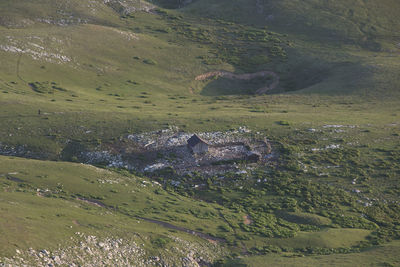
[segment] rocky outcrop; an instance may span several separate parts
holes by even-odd
[[[135,12],[140,11],[150,12],[153,8],[153,6],[148,3],[144,1],[121,0],[104,0],[104,3],[110,7],[118,13],[122,15],[128,15]]]
[[[55,155],[48,153],[33,151],[27,146],[25,145],[11,145],[5,144],[0,142],[0,155],[7,156],[12,156],[28,158],[35,159],[53,159]]]
[[[168,236],[174,244],[168,251],[163,249],[158,250],[158,255],[154,255],[154,250],[149,256],[144,245],[139,243],[148,237],[136,234],[137,238],[102,238],[77,232],[75,236],[71,238],[74,245],[62,246],[58,250],[40,249],[36,249],[30,248],[28,251],[16,250],[16,255],[10,258],[0,258],[0,266],[60,266],[69,266],[73,267],[82,266],[88,267],[107,266],[167,266],[200,266],[199,262],[204,266],[210,265],[215,259],[224,255],[224,251],[217,245],[210,242],[191,242],[172,236]]]

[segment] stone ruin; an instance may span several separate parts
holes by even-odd
[[[86,152],[81,155],[85,162],[93,164],[99,163],[106,164],[111,167],[120,167],[145,173],[158,173],[164,169],[168,169],[179,175],[183,175],[196,172],[206,175],[210,175],[221,174],[230,171],[240,172],[239,165],[244,166],[252,166],[265,164],[271,161],[275,156],[270,143],[261,133],[252,133],[247,127],[241,127],[236,130],[226,131],[195,133],[187,133],[175,128],[144,133],[128,135],[116,143],[106,145],[107,147],[102,146],[102,151],[96,151]],[[193,136],[199,139],[199,143],[203,144],[202,149],[198,150],[192,148],[188,142]]]
[[[221,173],[235,169],[238,163],[261,164],[269,160],[272,152],[271,146],[268,140],[260,134],[252,134],[250,130],[245,127],[241,127],[237,130],[222,132],[187,133],[177,130],[171,129],[137,135],[129,135],[127,138],[135,143],[138,149],[131,154],[134,158],[138,156],[142,159],[142,164],[138,164],[136,169],[145,172],[152,172],[166,168],[173,168],[179,174],[184,174],[196,171],[202,173],[206,173],[210,174]],[[195,150],[187,143],[194,136],[199,139],[200,144],[205,144],[201,150]]]

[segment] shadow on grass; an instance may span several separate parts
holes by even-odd
[[[201,95],[208,96],[234,95],[248,95],[255,94],[258,89],[263,87],[268,86],[273,82],[273,78],[269,76],[265,77],[257,77],[253,79],[249,80],[230,79],[222,77],[216,78],[208,82],[201,92]]]

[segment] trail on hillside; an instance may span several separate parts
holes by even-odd
[[[17,61],[16,72],[17,77],[22,81],[25,83],[27,82],[20,76],[20,64],[22,56],[22,53],[20,53]]]
[[[273,82],[269,85],[258,89],[255,93],[260,95],[265,93],[276,88],[278,85],[280,81],[280,77],[275,72],[269,71],[262,71],[253,73],[237,74],[231,72],[225,71],[212,71],[214,72],[210,72],[203,74],[200,75],[195,78],[196,81],[201,81],[216,77],[222,77],[230,79],[246,80],[250,80],[259,77],[271,76],[273,78]]]
[[[201,238],[207,240],[211,242],[225,242],[225,239],[216,237],[197,231],[196,231],[179,226],[178,226],[162,221],[148,218],[122,213],[128,216],[148,222],[152,223],[171,229],[187,233]],[[81,201],[94,206],[104,208],[115,210],[115,208],[111,206],[109,206],[98,200],[82,198],[77,198],[77,200]]]
[[[154,223],[164,227],[167,228],[180,231],[183,232],[205,239],[211,242],[211,241],[218,242],[224,242],[225,240],[221,238],[219,238],[200,232],[192,230],[182,227],[178,226],[165,222],[153,219],[141,217],[135,217],[142,220],[148,222]]]

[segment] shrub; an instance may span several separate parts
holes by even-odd
[[[279,125],[285,126],[289,126],[291,124],[289,122],[281,120],[282,121],[279,121],[275,122]]]
[[[158,237],[156,238],[151,240],[151,242],[155,247],[160,248],[165,248],[167,244],[171,242],[171,239],[167,237]]]
[[[150,65],[157,65],[157,62],[151,59],[145,59],[144,58],[143,63]]]

